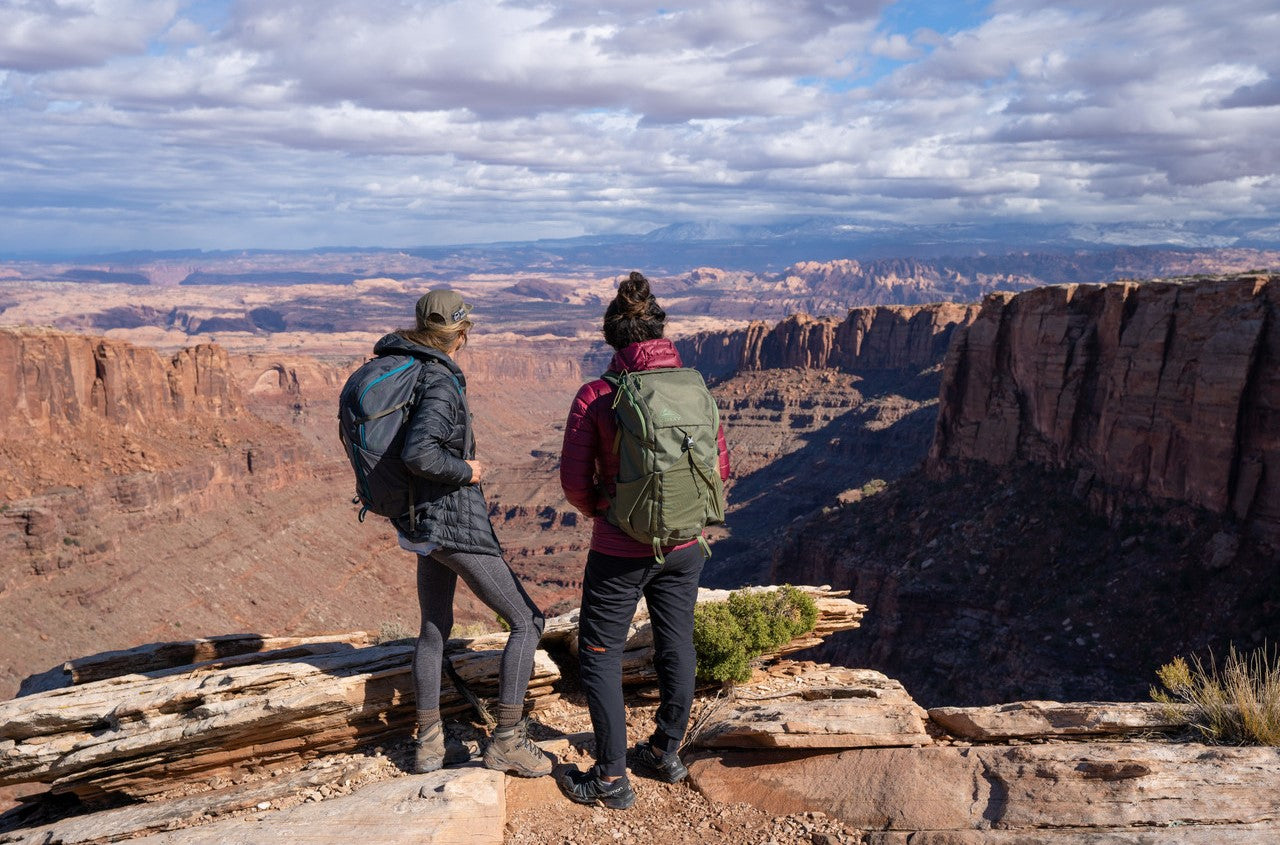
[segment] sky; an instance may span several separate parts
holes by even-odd
[[[675,222],[757,223],[824,215],[869,223],[1181,221],[1280,216],[1280,6],[1274,0],[1202,2],[971,0],[715,0],[711,2],[559,0],[196,0],[0,0],[0,253],[191,248],[215,249],[433,245],[644,232]]]

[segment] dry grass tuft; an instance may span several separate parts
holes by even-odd
[[[1151,696],[1155,701],[1182,708],[1192,727],[1210,742],[1223,744],[1280,746],[1280,654],[1265,646],[1243,654],[1232,646],[1220,669],[1211,654],[1207,666],[1194,656],[1189,661],[1180,657],[1161,667],[1157,674],[1164,689],[1151,688]]]

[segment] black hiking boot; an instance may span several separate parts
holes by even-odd
[[[640,742],[633,749],[633,769],[657,780],[672,784],[679,782],[688,775],[688,771],[676,752],[671,752],[660,756],[655,753],[650,742]]]
[[[608,782],[598,777],[594,768],[582,772],[575,767],[569,767],[556,776],[557,784],[566,797],[579,804],[592,805],[598,804],[609,809],[626,810],[634,804],[636,796],[625,775],[612,782]]]

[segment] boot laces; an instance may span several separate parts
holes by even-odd
[[[532,753],[540,753],[540,749],[536,745],[529,737],[528,732],[528,719],[523,719],[515,726],[513,737],[516,747]]]

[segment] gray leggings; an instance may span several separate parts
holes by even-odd
[[[509,624],[511,631],[501,659],[499,681],[499,702],[507,708],[521,708],[532,671],[535,651],[542,633],[545,617],[529,597],[510,568],[501,557],[456,551],[441,548],[426,556],[418,554],[417,587],[422,620],[413,662],[413,675],[419,711],[438,710],[444,645],[453,626],[453,597],[459,575],[476,596]]]

